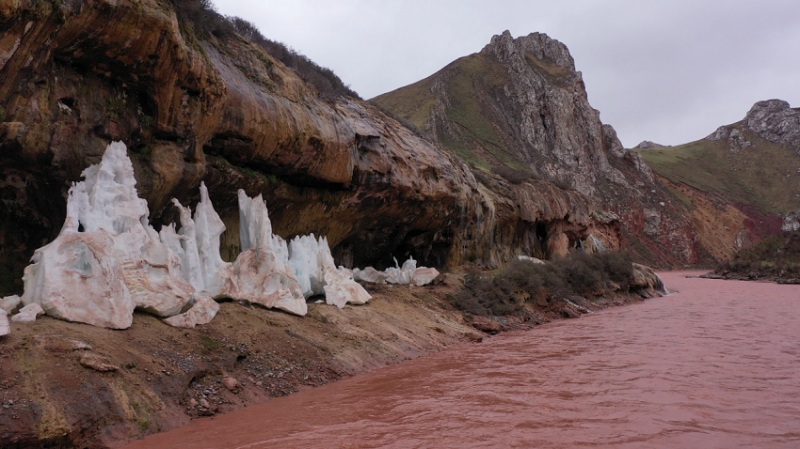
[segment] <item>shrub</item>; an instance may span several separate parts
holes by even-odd
[[[609,281],[616,282],[624,291],[629,288],[633,275],[631,260],[627,254],[608,252],[594,255],[578,252],[546,264],[534,264],[527,261],[514,260],[502,269],[494,273],[482,273],[478,271],[468,273],[465,279],[465,288],[450,297],[450,301],[456,308],[474,315],[507,315],[521,311],[526,303],[543,308],[556,300],[576,295],[586,297],[609,293]]]
[[[525,182],[533,178],[533,173],[528,170],[519,170],[509,167],[505,165],[499,165],[493,168],[494,172],[504,178],[508,181],[513,184],[520,184]]]
[[[235,31],[231,23],[223,16],[217,12],[211,0],[171,0],[179,19],[192,25],[195,33],[201,36],[206,36],[210,33],[220,37],[231,33]]]
[[[716,270],[717,273],[730,274],[741,277],[778,279],[783,278],[800,278],[800,230],[791,232],[786,232],[768,237],[756,245],[741,250],[730,260],[719,265]]]
[[[255,25],[248,21],[237,17],[226,17],[217,13],[211,0],[171,0],[180,19],[191,24],[196,34],[207,37],[210,33],[217,37],[224,37],[235,33],[245,39],[258,45],[269,54],[293,70],[304,80],[315,87],[323,98],[332,100],[343,96],[347,96],[360,99],[357,93],[350,89],[332,70],[319,66],[304,55],[300,54],[283,44],[265,38]]]

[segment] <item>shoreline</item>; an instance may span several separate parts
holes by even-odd
[[[0,447],[59,447],[116,448],[151,435],[180,427],[200,417],[218,415],[418,357],[430,355],[456,345],[479,342],[490,334],[515,330],[529,330],[556,319],[581,316],[567,301],[546,308],[527,306],[523,313],[508,317],[472,317],[451,307],[447,297],[460,290],[463,278],[448,273],[436,285],[421,287],[367,284],[368,290],[375,297],[367,305],[338,308],[322,304],[309,304],[309,314],[304,318],[234,302],[224,302],[216,319],[208,325],[189,330],[169,327],[154,317],[137,312],[131,329],[114,331],[44,317],[31,324],[13,323],[12,333],[0,342],[0,442]],[[592,311],[643,301],[639,295],[617,295],[581,301],[580,307]]]

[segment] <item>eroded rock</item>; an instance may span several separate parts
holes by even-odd
[[[97,354],[91,353],[87,353],[80,356],[79,363],[85,367],[100,372],[114,372],[119,371],[119,367],[113,364],[106,358]]]
[[[636,263],[633,263],[633,279],[631,283],[631,291],[638,291],[643,297],[654,297],[669,294],[663,282],[656,272],[650,267]]]

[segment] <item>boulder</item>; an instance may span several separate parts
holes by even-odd
[[[636,263],[633,263],[633,280],[631,283],[631,290],[638,291],[643,297],[653,297],[665,295],[669,293],[662,280],[654,270],[647,266]]]

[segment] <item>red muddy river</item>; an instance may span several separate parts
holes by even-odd
[[[800,448],[800,286],[685,278],[686,273],[665,273],[661,275],[674,293],[670,296],[550,324],[531,331],[513,333],[380,370],[222,416],[197,421],[188,426],[137,442],[126,448],[581,448]]]

